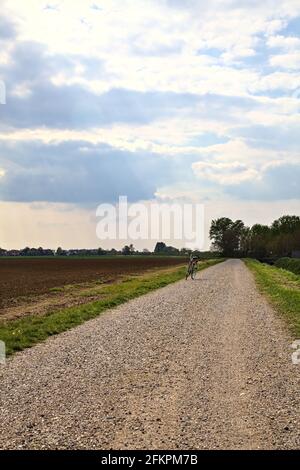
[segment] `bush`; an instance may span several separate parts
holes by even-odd
[[[300,275],[300,259],[295,259],[286,257],[278,259],[275,263],[275,266],[292,272],[298,275]]]

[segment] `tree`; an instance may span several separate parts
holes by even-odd
[[[242,238],[244,234],[245,230],[245,226],[243,221],[239,220],[235,220],[237,221],[233,222],[231,229],[230,229],[233,234],[233,241],[232,239],[233,245],[233,251],[240,250],[241,250],[241,246]]]
[[[244,228],[244,224],[240,219],[234,222],[228,218],[224,217],[212,221],[209,234],[210,238],[213,242],[213,246],[218,250],[225,256],[231,256],[240,249],[241,238]]]
[[[154,253],[160,253],[165,252],[166,248],[167,248],[165,243],[163,242],[157,242],[154,250]]]
[[[240,248],[241,242],[241,238],[244,228],[244,224],[241,220],[237,220],[234,222],[228,218],[224,217],[212,221],[209,234],[210,238],[213,243],[213,248],[221,252],[225,256],[233,256]]]
[[[270,244],[271,232],[270,228],[266,225],[254,224],[250,231],[250,251],[249,249],[251,255],[257,258],[264,258],[269,256],[271,251]]]
[[[241,233],[240,242],[240,251],[242,256],[247,256],[250,251],[251,245],[251,229],[248,227],[244,227]]]
[[[30,249],[28,246],[26,247],[20,252],[21,256],[29,256],[30,254]]]
[[[189,257],[191,255],[192,251],[193,250],[183,247],[185,248],[181,248],[179,254],[183,256],[187,256]]]
[[[125,245],[122,249],[122,254],[125,255],[129,255],[130,253],[130,249],[128,245]]]
[[[130,246],[126,245],[124,246],[122,250],[122,254],[125,255],[130,255],[134,253],[134,248],[133,244],[128,245]]]
[[[272,223],[271,228],[272,232],[276,235],[286,233],[292,233],[300,229],[300,217],[296,216],[294,216],[284,215],[279,218]]]
[[[166,246],[165,251],[166,254],[169,255],[179,255],[179,250],[176,248],[172,246]]]
[[[271,227],[271,231],[272,237],[270,245],[273,253],[279,256],[290,256],[292,251],[300,248],[300,217],[294,216],[285,215],[274,221]]]

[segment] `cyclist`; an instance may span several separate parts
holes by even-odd
[[[192,254],[191,253],[187,270],[186,278],[187,280],[190,274],[191,276],[191,278],[194,279],[194,277],[198,261],[199,261],[199,258],[196,256]]]

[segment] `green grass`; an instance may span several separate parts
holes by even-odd
[[[286,321],[295,339],[300,337],[300,276],[294,274],[288,271],[276,267],[263,264],[255,260],[245,260],[246,265],[250,268],[254,275],[259,288],[266,296]]]
[[[300,275],[300,259],[296,259],[285,257],[277,260],[275,263],[276,266],[292,272],[295,274]]]
[[[58,292],[64,292],[65,290],[65,288],[63,287],[52,287],[54,288],[50,288],[49,291],[50,292],[55,292],[53,293]]]
[[[175,268],[171,268],[163,272],[155,272],[127,278],[118,283],[105,286],[101,289],[101,297],[99,300],[77,306],[67,308],[47,314],[43,316],[28,316],[17,320],[2,322],[0,324],[0,340],[5,341],[7,355],[10,355],[17,351],[30,347],[39,342],[43,341],[49,336],[60,333],[81,324],[86,321],[96,317],[106,310],[117,306],[129,300],[184,278],[186,270],[185,267]],[[202,261],[197,270],[201,270],[218,263],[223,260],[219,259]]]

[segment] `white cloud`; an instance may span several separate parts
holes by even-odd
[[[238,162],[223,163],[221,162],[195,162],[192,166],[196,176],[202,179],[210,181],[215,182],[222,185],[231,185],[238,184],[245,181],[259,178],[259,173],[254,168],[250,168],[245,165]]]
[[[287,49],[291,50],[289,49],[299,48],[300,46],[300,38],[296,36],[287,36],[278,35],[274,36],[268,37],[267,44],[269,47],[273,47]]]
[[[248,68],[238,69],[231,66],[242,58],[255,56],[257,46],[261,40],[257,35],[264,33],[270,34],[280,29],[285,23],[285,19],[296,13],[296,7],[291,3],[280,6],[276,0],[256,6],[254,10],[249,2],[238,8],[231,7],[229,2],[212,1],[209,5],[204,1],[194,2],[190,8],[169,8],[162,2],[144,0],[138,4],[133,0],[122,1],[112,0],[99,4],[100,10],[91,9],[92,2],[83,2],[79,0],[56,1],[57,9],[47,9],[48,2],[37,0],[12,0],[4,2],[5,8],[15,19],[19,26],[19,40],[35,41],[46,45],[51,53],[88,55],[103,60],[108,75],[107,80],[96,80],[84,74],[82,69],[77,71],[74,76],[65,76],[61,73],[51,78],[57,83],[82,83],[98,93],[113,87],[123,87],[142,91],[151,90],[203,93],[217,93],[229,95],[246,95],[251,84],[259,78],[256,72]],[[219,57],[210,54],[210,49],[219,50]],[[164,54],[164,50],[168,50],[175,46],[175,53]]]
[[[295,51],[297,52],[290,52],[285,54],[281,54],[275,55],[270,58],[270,64],[274,67],[278,67],[286,69],[299,70],[300,68],[300,51]]]
[[[276,71],[276,72],[262,76],[260,76],[258,80],[253,83],[250,88],[250,92],[267,91],[272,91],[277,90],[286,91],[290,91],[300,87],[300,78],[298,73],[294,72],[288,72]]]
[[[32,90],[29,84],[23,83],[22,83],[17,85],[12,89],[11,94],[12,96],[16,96],[21,98],[25,98],[32,94]]]
[[[249,147],[242,138],[234,138],[225,143],[212,145],[205,148],[199,148],[199,154],[205,159],[209,158],[215,162],[225,164],[238,162],[244,164],[255,164],[260,167],[268,162],[278,158],[280,155],[283,159],[286,154],[277,150]]]

